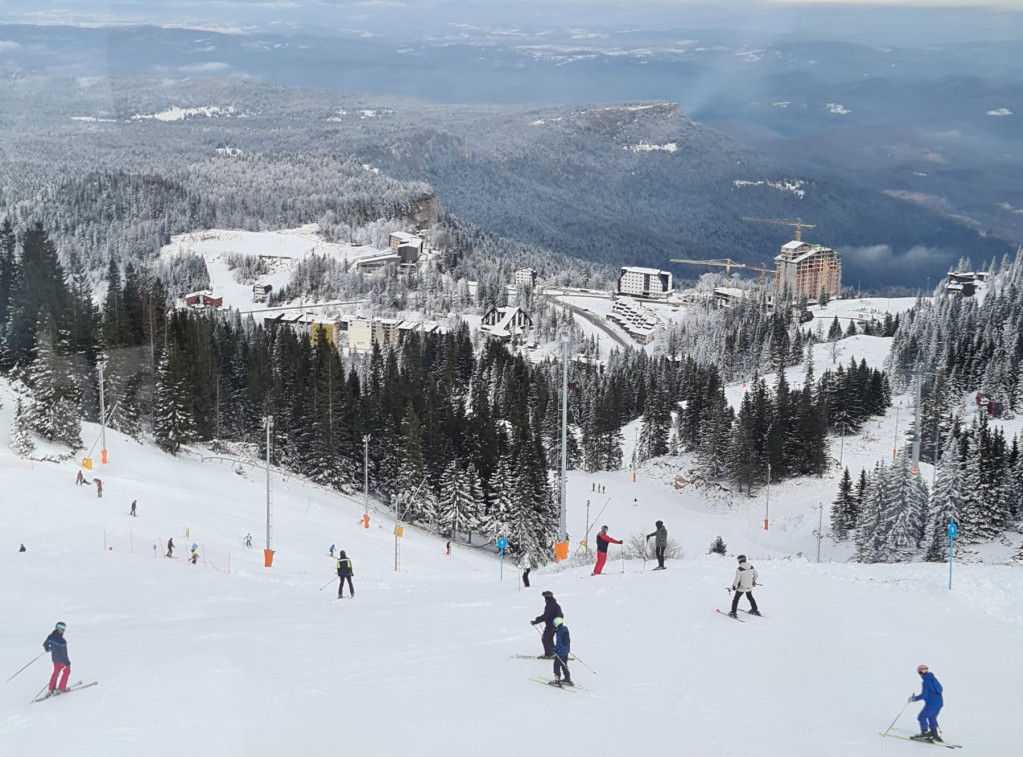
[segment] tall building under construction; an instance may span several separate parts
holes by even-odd
[[[831,298],[838,298],[841,285],[841,258],[833,249],[817,244],[795,240],[787,243],[781,247],[781,253],[774,259],[776,266],[776,289],[783,292],[787,287],[792,294],[803,293],[807,299],[817,299],[822,290]]]

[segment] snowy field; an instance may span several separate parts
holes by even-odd
[[[846,563],[849,547],[822,540],[822,563],[816,563],[818,503],[834,499],[837,474],[771,488],[770,531],[763,531],[764,497],[745,499],[674,481],[685,461],[655,460],[637,473],[570,474],[568,526],[574,553],[569,565],[534,571],[532,589],[521,588],[513,568],[490,553],[458,543],[447,557],[441,537],[406,528],[397,572],[391,517],[372,506],[369,530],[361,528],[362,504],[293,479],[273,481],[275,566],[264,569],[265,479],[259,470],[200,460],[200,450],[177,459],[108,431],[110,463],[100,471],[105,495],[73,484],[78,465],[19,461],[6,446],[13,405],[6,385],[0,384],[0,576],[0,671],[5,679],[35,657],[56,621],[66,621],[73,680],[100,680],[100,686],[40,704],[29,703],[50,676],[48,655],[0,688],[0,756],[301,755],[327,750],[360,755],[520,755],[527,752],[613,757],[645,751],[685,755],[784,757],[919,755],[933,747],[879,737],[919,687],[916,665],[927,662],[945,687],[944,735],[976,756],[1016,754],[1016,653],[1023,635],[1023,570],[1006,562],[1009,546],[984,555],[989,562],[955,566],[951,592],[947,564],[863,565]],[[604,576],[593,577],[582,553],[588,499],[590,522],[609,524],[612,537],[650,533],[659,518],[686,552],[661,573],[639,559],[622,562],[614,545]],[[573,637],[573,676],[586,690],[561,692],[529,680],[551,674],[546,661],[512,659],[512,654],[540,652],[538,632],[527,622],[542,611],[541,590],[550,588],[560,601]],[[739,623],[722,616],[738,552],[750,555],[764,585],[755,593],[765,616]],[[895,411],[844,447],[845,465],[863,465],[884,454]],[[183,559],[190,541],[230,557],[231,573],[161,556],[172,535]],[[328,549],[333,542],[353,559],[357,599],[338,601]],[[919,703],[904,708],[897,733],[912,734]],[[105,541],[122,544],[130,533],[141,554],[103,550]],[[728,557],[705,554],[719,533],[728,545]],[[91,446],[98,429],[87,424],[82,439]],[[256,550],[241,546],[246,531],[254,534]],[[138,518],[128,516],[131,500],[138,500]]]
[[[297,262],[312,254],[344,260],[353,260],[365,252],[360,247],[326,242],[319,237],[317,225],[313,224],[293,229],[264,232],[214,229],[175,235],[159,254],[164,257],[187,253],[200,255],[205,259],[214,293],[224,297],[223,307],[245,312],[267,308],[266,304],[252,302],[252,281],[239,282],[227,262],[228,255],[264,257],[271,272],[258,277],[259,282],[272,284],[274,291],[278,291],[289,282]]]

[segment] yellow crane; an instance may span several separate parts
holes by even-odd
[[[804,223],[798,217],[795,222],[778,219],[769,219],[750,217],[743,217],[743,221],[757,222],[795,227],[795,241],[801,241],[801,232],[803,228],[816,228],[816,225]]]
[[[759,270],[761,275],[760,282],[761,286],[764,285],[767,273],[777,273],[774,270],[768,271],[764,264],[759,267],[742,264],[727,258],[725,259],[693,260],[687,259],[670,259],[671,263],[702,265],[707,265],[724,267],[726,272],[725,276],[726,282],[729,278],[731,269],[733,268],[749,270]]]

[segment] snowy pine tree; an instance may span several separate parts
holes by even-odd
[[[81,447],[81,424],[80,397],[77,387],[71,378],[72,372],[68,362],[59,355],[56,346],[56,327],[54,321],[47,316],[37,324],[35,357],[30,365],[28,381],[32,391],[34,401],[28,417],[31,428],[41,437],[76,449]]]
[[[21,457],[29,457],[35,452],[35,447],[28,421],[28,414],[23,405],[22,399],[18,396],[10,434],[10,449],[17,455]]]
[[[853,492],[853,485],[849,470],[847,467],[840,482],[838,495],[833,502],[830,515],[832,535],[839,540],[847,538],[850,532],[856,528],[859,512],[859,504]]]

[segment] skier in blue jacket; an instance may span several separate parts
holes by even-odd
[[[552,622],[555,628],[554,661],[554,678],[553,685],[562,685],[573,686],[567,662],[570,653],[571,641],[568,627],[564,623],[563,618],[558,617]],[[562,680],[562,670],[565,676]]]
[[[918,695],[910,695],[909,702],[924,700],[925,706],[918,716],[921,729],[921,733],[910,738],[923,741],[942,742],[938,732],[937,716],[943,706],[942,687],[933,673],[929,672],[928,665],[918,665],[917,671],[922,679],[922,692]]]

